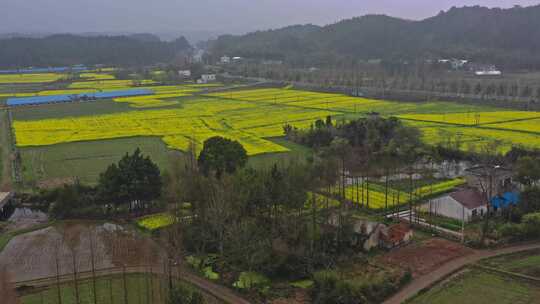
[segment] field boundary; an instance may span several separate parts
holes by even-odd
[[[395,294],[383,302],[383,304],[395,304],[406,303],[421,293],[430,289],[450,276],[484,259],[536,249],[540,249],[540,243],[535,243],[519,244],[509,247],[492,250],[482,250],[477,252],[446,263],[432,272],[419,277],[415,279]]]
[[[220,300],[226,303],[243,304],[249,304],[251,303],[232,290],[224,286],[216,284],[191,273],[187,270],[183,270],[180,266],[172,266],[168,268],[167,265],[139,265],[137,266],[115,267],[95,270],[94,272],[90,271],[80,272],[77,273],[77,280],[88,280],[95,276],[97,278],[107,276],[126,274],[148,274],[163,275],[183,281],[190,284],[204,292],[215,297]],[[48,277],[25,281],[13,282],[16,288],[24,289],[33,287],[38,288],[51,287],[58,283],[62,284],[73,281],[74,273],[57,276]]]
[[[470,267],[477,268],[479,269],[497,273],[504,275],[511,276],[520,279],[538,282],[540,282],[540,278],[526,275],[514,272],[504,270],[492,267],[481,265],[477,263],[470,265]]]

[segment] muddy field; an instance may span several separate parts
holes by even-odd
[[[34,210],[27,208],[16,208],[13,213],[8,220],[8,224],[5,231],[11,231],[30,228],[33,226],[49,222],[48,221],[48,216],[44,213],[40,211]]]
[[[394,250],[380,257],[380,262],[387,264],[400,267],[403,269],[410,269],[414,277],[428,273],[439,267],[447,262],[460,257],[474,253],[474,250],[457,243],[442,239],[434,238],[425,241]]]
[[[77,223],[57,225],[40,230],[18,236],[12,239],[0,254],[0,267],[5,266],[16,282],[56,276],[57,272],[57,264],[59,274],[68,274],[73,273],[75,268],[78,272],[90,271],[93,259],[96,269],[126,266],[149,265],[162,265],[165,260],[163,252],[155,242],[148,237],[142,236],[135,231],[124,227],[109,223],[101,224]]]

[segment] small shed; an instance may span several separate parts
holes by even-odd
[[[411,241],[413,237],[413,231],[409,225],[405,223],[401,222],[401,223],[393,225],[385,229],[382,229],[379,237],[380,241],[380,246],[386,249],[390,249],[405,245]]]
[[[13,193],[11,192],[0,192],[0,220],[3,220],[8,218],[11,213],[13,209],[13,207],[11,203],[13,197]]]

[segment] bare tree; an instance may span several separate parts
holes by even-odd
[[[1,270],[0,268],[0,298],[2,303],[11,304],[16,304],[20,303],[16,292],[11,283],[10,277],[6,269],[2,268]]]

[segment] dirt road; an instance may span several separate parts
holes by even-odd
[[[432,272],[417,278],[390,298],[386,300],[383,304],[399,304],[414,296],[423,289],[431,287],[434,284],[447,276],[468,265],[473,264],[483,259],[523,251],[535,249],[540,249],[540,243],[534,243],[532,244],[524,244],[500,249],[490,250],[479,250],[472,254],[449,262]]]

